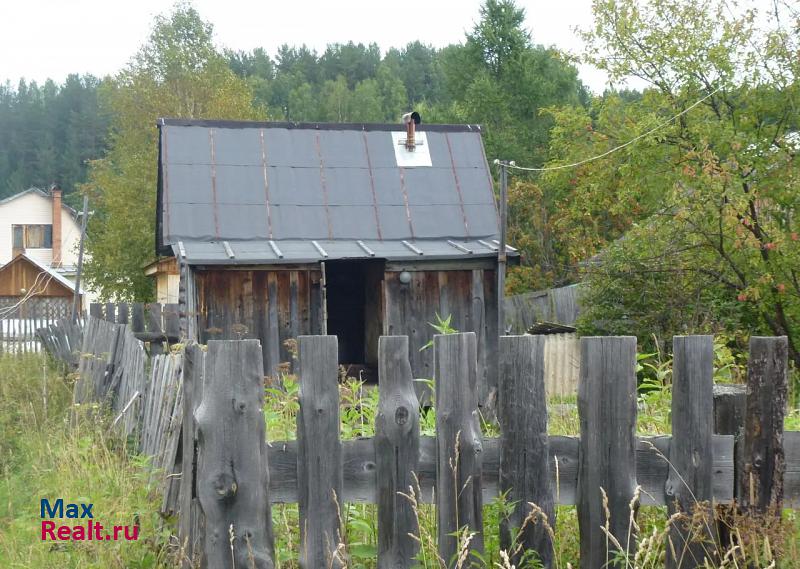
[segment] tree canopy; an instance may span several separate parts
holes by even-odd
[[[800,201],[797,154],[800,149],[800,63],[796,56],[800,42],[800,20],[781,21],[776,14],[760,14],[769,24],[756,27],[757,15],[752,11],[732,13],[725,2],[650,0],[644,4],[633,0],[595,1],[595,26],[583,34],[588,46],[586,59],[608,73],[612,80],[635,76],[649,84],[642,96],[629,100],[613,92],[594,99],[589,107],[561,106],[550,111],[555,120],[550,147],[552,167],[603,153],[660,125],[664,126],[610,156],[572,168],[547,172],[538,180],[545,194],[557,204],[556,226],[567,263],[582,261],[588,281],[584,331],[669,336],[675,333],[741,329],[789,337],[791,359],[800,364],[798,349],[800,306],[800,246],[796,214]]]
[[[156,121],[159,117],[194,118],[254,119],[263,115],[254,107],[251,89],[229,68],[227,59],[215,48],[212,39],[212,26],[203,21],[191,5],[179,5],[170,15],[157,18],[150,38],[127,67],[105,85],[101,94],[112,114],[107,153],[90,164],[89,178],[84,188],[90,195],[93,213],[89,226],[87,249],[90,255],[85,274],[89,285],[102,291],[103,295],[120,299],[146,299],[151,296],[153,284],[143,271],[144,266],[154,259],[155,211],[157,171],[157,138]]]

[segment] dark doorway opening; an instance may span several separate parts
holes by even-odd
[[[350,375],[371,379],[376,375],[378,338],[382,334],[383,322],[382,284],[385,263],[381,260],[342,260],[325,262],[325,276],[327,323],[327,334],[337,335],[339,363],[347,368]]]

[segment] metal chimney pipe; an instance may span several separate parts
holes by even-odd
[[[406,150],[412,152],[416,149],[415,134],[416,125],[421,124],[421,117],[419,113],[415,111],[413,111],[403,115],[403,121],[406,125],[407,135],[405,143]]]

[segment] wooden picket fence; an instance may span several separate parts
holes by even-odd
[[[163,342],[174,343],[179,342],[180,330],[180,323],[178,309],[178,304],[140,303],[91,303],[89,309],[89,315],[97,319],[119,324],[126,324],[130,329],[134,337],[149,344],[158,353]]]
[[[20,304],[20,297],[0,297],[0,354],[20,354],[31,353],[40,351],[40,337],[37,333],[38,329],[50,326],[70,316],[71,298],[49,297],[33,297]]]
[[[702,503],[737,504],[746,511],[773,516],[785,507],[800,508],[800,432],[782,432],[787,392],[787,338],[752,338],[747,396],[721,392],[714,403],[713,345],[711,336],[675,337],[671,436],[637,437],[636,339],[632,337],[588,337],[580,340],[579,437],[548,436],[544,372],[545,339],[540,336],[507,336],[500,339],[498,412],[502,437],[482,438],[478,411],[476,338],[473,333],[438,336],[434,339],[436,437],[421,437],[406,337],[381,337],[379,344],[379,408],[374,439],[339,440],[339,393],[337,387],[337,339],[332,336],[301,336],[298,341],[299,407],[296,441],[269,442],[265,430],[262,350],[257,340],[209,341],[207,348],[189,344],[184,357],[182,467],[179,503],[179,536],[186,567],[274,567],[271,503],[297,502],[299,506],[299,559],[303,568],[337,568],[347,566],[341,527],[344,504],[355,502],[378,504],[378,567],[412,568],[419,545],[415,503],[436,503],[439,557],[451,568],[460,545],[459,535],[472,535],[467,548],[482,551],[485,532],[499,531],[501,546],[522,545],[510,555],[516,564],[526,550],[534,550],[545,567],[551,567],[554,547],[544,517],[555,528],[555,504],[577,506],[582,569],[615,566],[616,542],[634,551],[638,537],[631,527],[631,504],[668,505],[669,514],[702,515]],[[678,522],[670,526],[670,537],[681,557],[668,554],[667,567],[700,567],[709,547]],[[498,528],[483,527],[482,504],[502,492],[515,506]],[[711,544],[716,537],[716,527],[706,524]],[[542,516],[530,524],[533,503]],[[715,425],[727,433],[715,435]]]
[[[162,341],[164,336],[149,335],[153,342],[144,342],[138,338],[133,327],[125,322],[117,323],[89,315],[85,327],[63,320],[36,332],[52,357],[78,371],[74,397],[77,404],[98,403],[106,405],[113,415],[112,427],[119,434],[129,439],[142,454],[151,458],[153,476],[161,490],[163,498],[161,512],[169,515],[176,514],[181,467],[179,449],[182,415],[183,353],[163,352]]]

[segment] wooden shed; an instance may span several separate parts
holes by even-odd
[[[479,128],[475,125],[407,125],[259,123],[160,119],[156,254],[176,257],[181,270],[179,302],[185,315],[185,334],[202,342],[217,338],[260,338],[267,374],[274,374],[283,363],[292,363],[292,340],[303,334],[330,334],[338,337],[340,363],[355,371],[375,369],[379,335],[409,335],[412,370],[416,378],[432,377],[432,351],[422,349],[433,336],[436,315],[450,316],[453,329],[477,332],[480,374],[484,396],[490,395],[495,382],[498,333],[498,212]],[[507,254],[515,259],[515,249],[508,247]]]
[[[74,284],[52,267],[47,266],[32,258],[20,253],[0,268],[0,310],[4,310],[4,316],[8,318],[23,319],[52,320],[69,317],[74,297]]]

